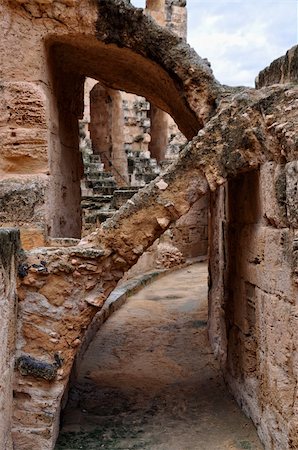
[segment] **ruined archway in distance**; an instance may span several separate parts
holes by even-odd
[[[196,55],[194,51],[181,39],[158,25],[151,19],[143,15],[142,10],[135,8],[123,1],[110,2],[98,0],[95,21],[92,28],[78,34],[71,33],[51,34],[46,37],[46,46],[50,71],[50,83],[52,87],[52,114],[51,121],[59,124],[59,136],[51,132],[49,146],[51,180],[50,185],[48,217],[50,224],[48,228],[50,236],[79,238],[81,234],[80,183],[83,171],[81,157],[78,150],[78,119],[82,117],[83,100],[83,82],[86,76],[98,80],[106,87],[140,95],[147,98],[150,102],[172,116],[182,133],[189,139],[193,137],[215,111],[215,101],[220,89],[207,63]],[[197,94],[190,94],[192,88]],[[115,33],[115,23],[118,27]]]

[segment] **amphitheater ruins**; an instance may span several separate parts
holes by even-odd
[[[246,415],[251,418],[266,449],[298,449],[298,86],[298,47],[294,47],[258,75],[255,88],[222,86],[214,77],[208,61],[199,57],[185,41],[185,2],[181,0],[147,0],[146,14],[126,0],[0,0],[1,99],[0,104],[1,137],[0,156],[0,287],[1,297],[0,448],[4,450],[53,450],[58,435],[61,402],[67,388],[74,361],[92,320],[116,285],[158,239],[170,230],[171,244],[183,259],[196,246],[195,256],[207,254],[209,262],[208,331],[212,348],[220,363],[227,385]],[[143,151],[159,162],[165,159],[169,130],[175,128],[172,137],[178,136],[178,128],[187,140],[177,156],[170,155],[168,163],[158,176],[133,184],[137,169],[129,170]],[[135,135],[130,142],[124,132],[128,125],[119,112],[119,101],[126,102],[128,117],[135,101],[151,114],[151,137],[145,122],[132,123]],[[91,183],[103,178],[106,198],[100,197],[100,201],[118,202],[118,207],[95,206],[108,220],[82,220],[82,204],[90,213],[90,200],[94,207],[96,188]],[[113,120],[114,128],[97,138],[95,123],[86,128],[84,98],[87,89],[91,104],[98,102],[104,106],[98,120],[104,127]],[[87,154],[84,168],[81,148],[90,131],[94,140],[99,139],[98,150]],[[101,164],[115,177],[101,173],[98,180],[85,175]],[[86,78],[101,82],[86,88]],[[124,153],[125,142],[134,154]],[[144,164],[156,167],[148,156]],[[185,141],[181,134],[177,144]]]

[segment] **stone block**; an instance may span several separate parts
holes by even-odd
[[[0,174],[15,173],[23,174],[44,173],[48,172],[47,132],[45,130],[41,130],[37,128],[20,128],[14,129],[6,127],[0,130]]]
[[[239,273],[244,279],[268,292],[282,293],[287,292],[289,295],[289,300],[292,296],[292,238],[290,230],[286,228],[282,229],[278,229],[273,227],[265,227],[260,225],[253,227],[246,227],[242,229],[237,240],[237,251],[235,252],[236,264]]]
[[[283,56],[273,61],[270,65],[260,72],[256,80],[256,87],[259,88],[279,83],[285,83],[292,82],[297,83],[298,79],[297,69],[298,53],[298,46],[296,45],[287,51],[286,55]]]
[[[46,245],[45,232],[44,227],[40,226],[32,227],[25,227],[25,226],[20,228],[21,240],[21,245],[24,250],[28,250],[33,249],[39,247],[43,247]]]
[[[4,83],[0,86],[2,87],[0,106],[0,127],[7,124],[11,127],[31,127],[46,128],[46,97],[42,88],[38,84],[26,82],[13,82],[9,83]]]
[[[61,306],[64,302],[66,298],[71,292],[71,286],[69,282],[63,277],[56,275],[50,275],[47,280],[47,284],[40,290],[40,294],[44,295],[51,304],[55,306]]]
[[[33,222],[42,223],[45,219],[45,211],[44,207],[45,203],[45,198],[48,185],[48,178],[43,176],[39,177],[33,177],[19,178],[10,178],[0,181],[0,219],[2,223],[8,223],[12,226],[16,224],[19,226]]]

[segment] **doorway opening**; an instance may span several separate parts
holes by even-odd
[[[151,181],[177,159],[181,147],[186,143],[186,139],[170,116],[151,104],[146,98],[133,94],[104,87],[99,81],[87,78],[84,87],[84,111],[83,118],[79,121],[80,137],[80,150],[82,155],[84,167],[84,176],[81,181],[82,203],[82,236],[87,235],[113,214],[142,187]]]
[[[121,187],[121,192],[115,202],[118,205],[127,200],[134,192],[128,192],[130,187],[138,188],[156,176],[160,170],[156,165],[166,158],[165,144],[170,140],[168,147],[177,149],[179,143],[174,142],[177,135],[189,137],[193,135],[186,117],[180,113],[179,108],[186,109],[183,100],[174,101],[177,86],[163,75],[161,79],[156,66],[127,50],[113,47],[108,53],[105,46],[97,41],[85,43],[81,47],[72,43],[48,42],[49,64],[52,76],[52,85],[53,93],[51,110],[50,159],[51,185],[49,190],[48,235],[57,238],[80,238],[109,215],[93,218],[82,234],[81,182],[86,176],[86,171],[93,175],[92,170],[101,168],[108,174],[100,175],[107,195],[111,195],[112,188]],[[96,84],[89,90],[90,98],[90,126],[88,130],[84,124],[86,81],[87,74]],[[84,167],[82,154],[79,150],[81,140],[81,149],[88,141],[91,137],[91,155],[89,168]],[[142,66],[136,74],[129,69],[135,58],[137,64]],[[105,65],[94,62],[105,58]],[[173,117],[175,122],[171,121],[166,113]],[[167,117],[161,124],[160,117]],[[85,189],[91,189],[90,185],[85,185]],[[181,130],[179,134],[175,121]],[[155,77],[157,85],[153,85]],[[88,160],[88,150],[85,158]],[[148,149],[148,154],[143,157]]]

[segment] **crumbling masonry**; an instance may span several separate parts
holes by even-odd
[[[246,413],[251,417],[266,448],[284,450],[298,448],[298,401],[297,390],[298,368],[297,336],[298,324],[298,181],[297,140],[298,106],[297,70],[298,48],[294,48],[259,75],[256,89],[222,87],[214,78],[210,67],[181,39],[123,0],[2,0],[0,7],[1,100],[0,105],[1,135],[1,221],[3,227],[18,226],[23,241],[34,240],[34,249],[25,253],[20,251],[18,232],[1,229],[1,331],[4,343],[1,348],[0,431],[1,446],[7,449],[53,449],[59,429],[59,412],[75,356],[92,319],[116,284],[149,246],[173,223],[186,213],[203,195],[210,192],[209,254],[209,337],[231,391]],[[150,102],[171,115],[189,142],[169,170],[140,191],[100,228],[76,245],[64,247],[66,239],[80,235],[80,185],[82,166],[79,150],[78,118],[82,117],[84,80],[87,75],[110,88],[119,89],[146,97]],[[42,247],[50,238],[55,239],[56,247]]]

